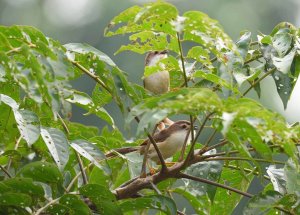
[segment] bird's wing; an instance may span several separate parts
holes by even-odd
[[[163,129],[165,130],[161,130],[161,131],[156,133],[155,135],[154,133],[153,139],[154,139],[156,143],[165,141],[169,136],[168,132],[166,130],[168,129]],[[140,145],[142,146],[147,145],[148,141],[149,141],[151,140],[147,139]]]

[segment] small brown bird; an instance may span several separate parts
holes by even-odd
[[[156,133],[153,137],[164,159],[172,157],[176,152],[180,151],[185,141],[187,134],[190,133],[191,125],[189,121],[184,120],[180,120],[175,122],[167,128],[164,129]],[[136,147],[129,147],[117,149],[113,152],[108,153],[105,157],[111,157],[115,156],[117,152],[121,154],[125,154],[136,151],[139,151],[141,155],[144,155],[147,144],[151,140],[147,139],[140,146]],[[147,157],[153,161],[159,164],[159,158],[153,145],[151,143],[148,153]],[[187,141],[190,142],[190,134],[189,136]],[[196,127],[193,128],[196,129]]]
[[[167,71],[159,71],[144,78],[144,88],[156,95],[162,94],[168,92],[170,87],[170,79],[169,72]],[[154,66],[158,61],[162,59],[167,58],[167,51],[165,50],[163,51],[156,51],[150,52],[146,55],[145,62],[145,66]]]
[[[168,92],[170,88],[170,79],[169,72],[167,71],[160,71],[146,77],[143,81],[144,83],[144,88],[156,95],[159,95]],[[150,52],[146,55],[145,62],[145,66],[153,66],[160,60],[168,57],[167,54],[167,50],[163,50],[165,51],[154,51]],[[173,121],[167,118],[166,117],[163,121],[158,124],[158,129],[161,130],[165,128],[165,124],[169,125],[173,124]]]

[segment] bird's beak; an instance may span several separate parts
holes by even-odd
[[[168,52],[168,50],[164,50],[159,53],[163,54],[167,54]]]

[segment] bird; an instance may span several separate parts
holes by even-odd
[[[159,71],[144,78],[143,82],[144,86],[145,89],[149,91],[155,95],[160,95],[166,93],[170,90],[170,76],[168,71],[164,70],[163,71]],[[147,54],[145,58],[145,67],[148,66],[152,66],[156,65],[156,63],[163,59],[167,58],[168,57],[167,53],[168,53],[167,49],[162,51],[152,51]],[[166,117],[163,121],[158,124],[158,129],[161,130],[165,128],[165,124],[169,125],[173,124],[173,121]]]
[[[170,88],[170,79],[169,72],[165,70],[161,71],[159,71],[144,78],[143,82],[144,84],[144,88],[152,93],[156,95],[159,95],[168,92]],[[167,53],[167,49],[163,51],[152,51],[147,54],[145,60],[145,67],[148,66],[152,66],[156,65],[157,62],[168,57]]]
[[[161,153],[164,160],[173,156],[176,152],[180,151],[185,142],[188,134],[187,142],[189,142],[191,137],[190,131],[191,133],[191,125],[190,121],[184,120],[180,120],[173,123],[173,124],[166,128],[157,132],[157,133],[153,135],[153,139],[154,139],[156,143],[158,148]],[[144,155],[146,150],[147,145],[150,141],[150,139],[146,139],[140,146],[134,147],[128,147],[117,149],[106,154],[107,158],[113,157],[117,155],[116,151],[121,154],[125,154],[138,151],[140,155]],[[158,164],[160,164],[160,160],[153,145],[154,144],[150,144],[149,151],[148,149],[147,157]],[[197,129],[196,125],[192,130]]]

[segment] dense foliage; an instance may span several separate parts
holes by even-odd
[[[297,147],[300,143],[300,125],[288,125],[282,116],[265,108],[257,102],[244,96],[253,88],[260,96],[260,81],[269,76],[274,79],[278,93],[285,108],[300,72],[300,30],[288,23],[279,23],[269,35],[260,34],[255,37],[249,32],[242,32],[240,38],[235,44],[217,22],[200,11],[188,11],[181,16],[173,5],[161,1],[127,9],[114,18],[105,30],[105,36],[129,35],[130,43],[121,47],[117,52],[132,51],[141,54],[155,50],[169,50],[169,57],[150,67],[145,68],[144,77],[161,70],[169,71],[171,78],[171,91],[161,96],[152,96],[140,86],[129,82],[124,72],[104,53],[86,44],[73,43],[62,45],[31,26],[0,26],[0,199],[0,214],[129,214],[151,210],[155,213],[184,214],[183,207],[192,207],[196,214],[231,214],[243,196],[250,199],[244,209],[244,214],[273,214],[277,213],[300,214],[300,171]],[[174,166],[143,179],[138,177],[143,157],[135,153],[106,160],[105,153],[120,147],[138,145],[161,119],[177,115],[199,125],[200,129],[184,152],[184,159]],[[117,104],[128,123],[136,123],[133,119],[139,119],[136,135],[127,140],[115,125],[115,120],[105,108],[111,103]],[[103,130],[70,121],[72,105],[76,105],[107,122]],[[85,74],[96,82],[92,96],[73,88],[69,81],[77,79]],[[258,178],[265,189],[255,195],[246,192],[254,178]],[[182,196],[188,203],[184,206],[177,205]],[[173,161],[178,161],[180,152],[173,157]]]

